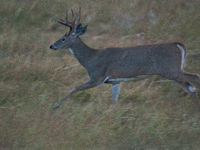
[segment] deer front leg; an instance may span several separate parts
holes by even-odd
[[[92,80],[91,80],[87,81],[87,82],[76,87],[72,89],[72,91],[67,95],[59,101],[53,105],[52,109],[54,109],[58,107],[66,100],[73,94],[79,91],[95,87],[99,85],[104,82],[104,80],[100,80],[96,81]]]
[[[120,83],[116,84],[112,84],[112,99],[113,103],[116,103],[117,102],[120,89]]]

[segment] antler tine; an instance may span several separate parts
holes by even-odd
[[[72,26],[66,23],[67,22],[59,18],[59,19],[55,19],[59,23],[66,26],[68,26],[70,28],[69,32],[72,30]],[[60,20],[59,19],[60,19]]]
[[[74,15],[74,14],[72,9],[71,8],[72,16],[73,19]]]
[[[81,15],[81,7],[79,7],[79,13],[78,20],[76,24],[77,26],[79,24]]]
[[[60,18],[58,19],[64,23],[66,22],[66,21]]]
[[[77,10],[76,11],[73,17],[72,24],[73,25],[74,25],[76,16]]]
[[[72,18],[74,18],[74,14],[72,9],[71,8]],[[72,23],[74,21],[69,21],[67,22]]]

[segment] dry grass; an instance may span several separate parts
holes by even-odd
[[[54,42],[62,36],[66,29],[55,22],[53,19],[64,15],[66,7],[71,8],[77,8],[82,5],[82,25],[89,24],[87,32],[81,38],[90,46],[94,48],[103,48],[113,46],[130,46],[137,45],[139,40],[136,33],[144,33],[141,38],[143,44],[157,43],[175,41],[181,41],[188,47],[189,53],[185,70],[191,72],[200,73],[199,40],[200,31],[199,26],[200,2],[196,0],[187,1],[183,0],[171,1],[151,1],[139,0],[123,2],[119,1],[93,1],[89,0],[83,1],[78,0],[72,1],[61,0],[55,3],[53,0],[35,1],[9,1],[3,0],[0,12],[0,58],[0,149],[11,149],[15,150],[20,149],[53,149],[90,150],[153,149],[168,149],[172,150],[185,149],[199,149],[200,131],[200,118],[192,99],[173,83],[158,76],[153,76],[150,78],[142,81],[129,83],[122,83],[119,101],[113,109],[111,99],[111,85],[106,84],[99,87],[84,91],[75,94],[58,109],[51,110],[52,105],[69,92],[72,88],[89,79],[85,70],[71,54],[67,51],[53,52],[49,50],[49,45]],[[90,22],[87,18],[91,18]]]

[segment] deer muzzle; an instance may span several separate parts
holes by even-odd
[[[56,50],[56,47],[52,44],[51,46],[50,44],[50,49],[52,50]]]

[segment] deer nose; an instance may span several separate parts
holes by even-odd
[[[52,44],[51,46],[50,44],[50,49],[52,50],[56,50],[56,47]]]

